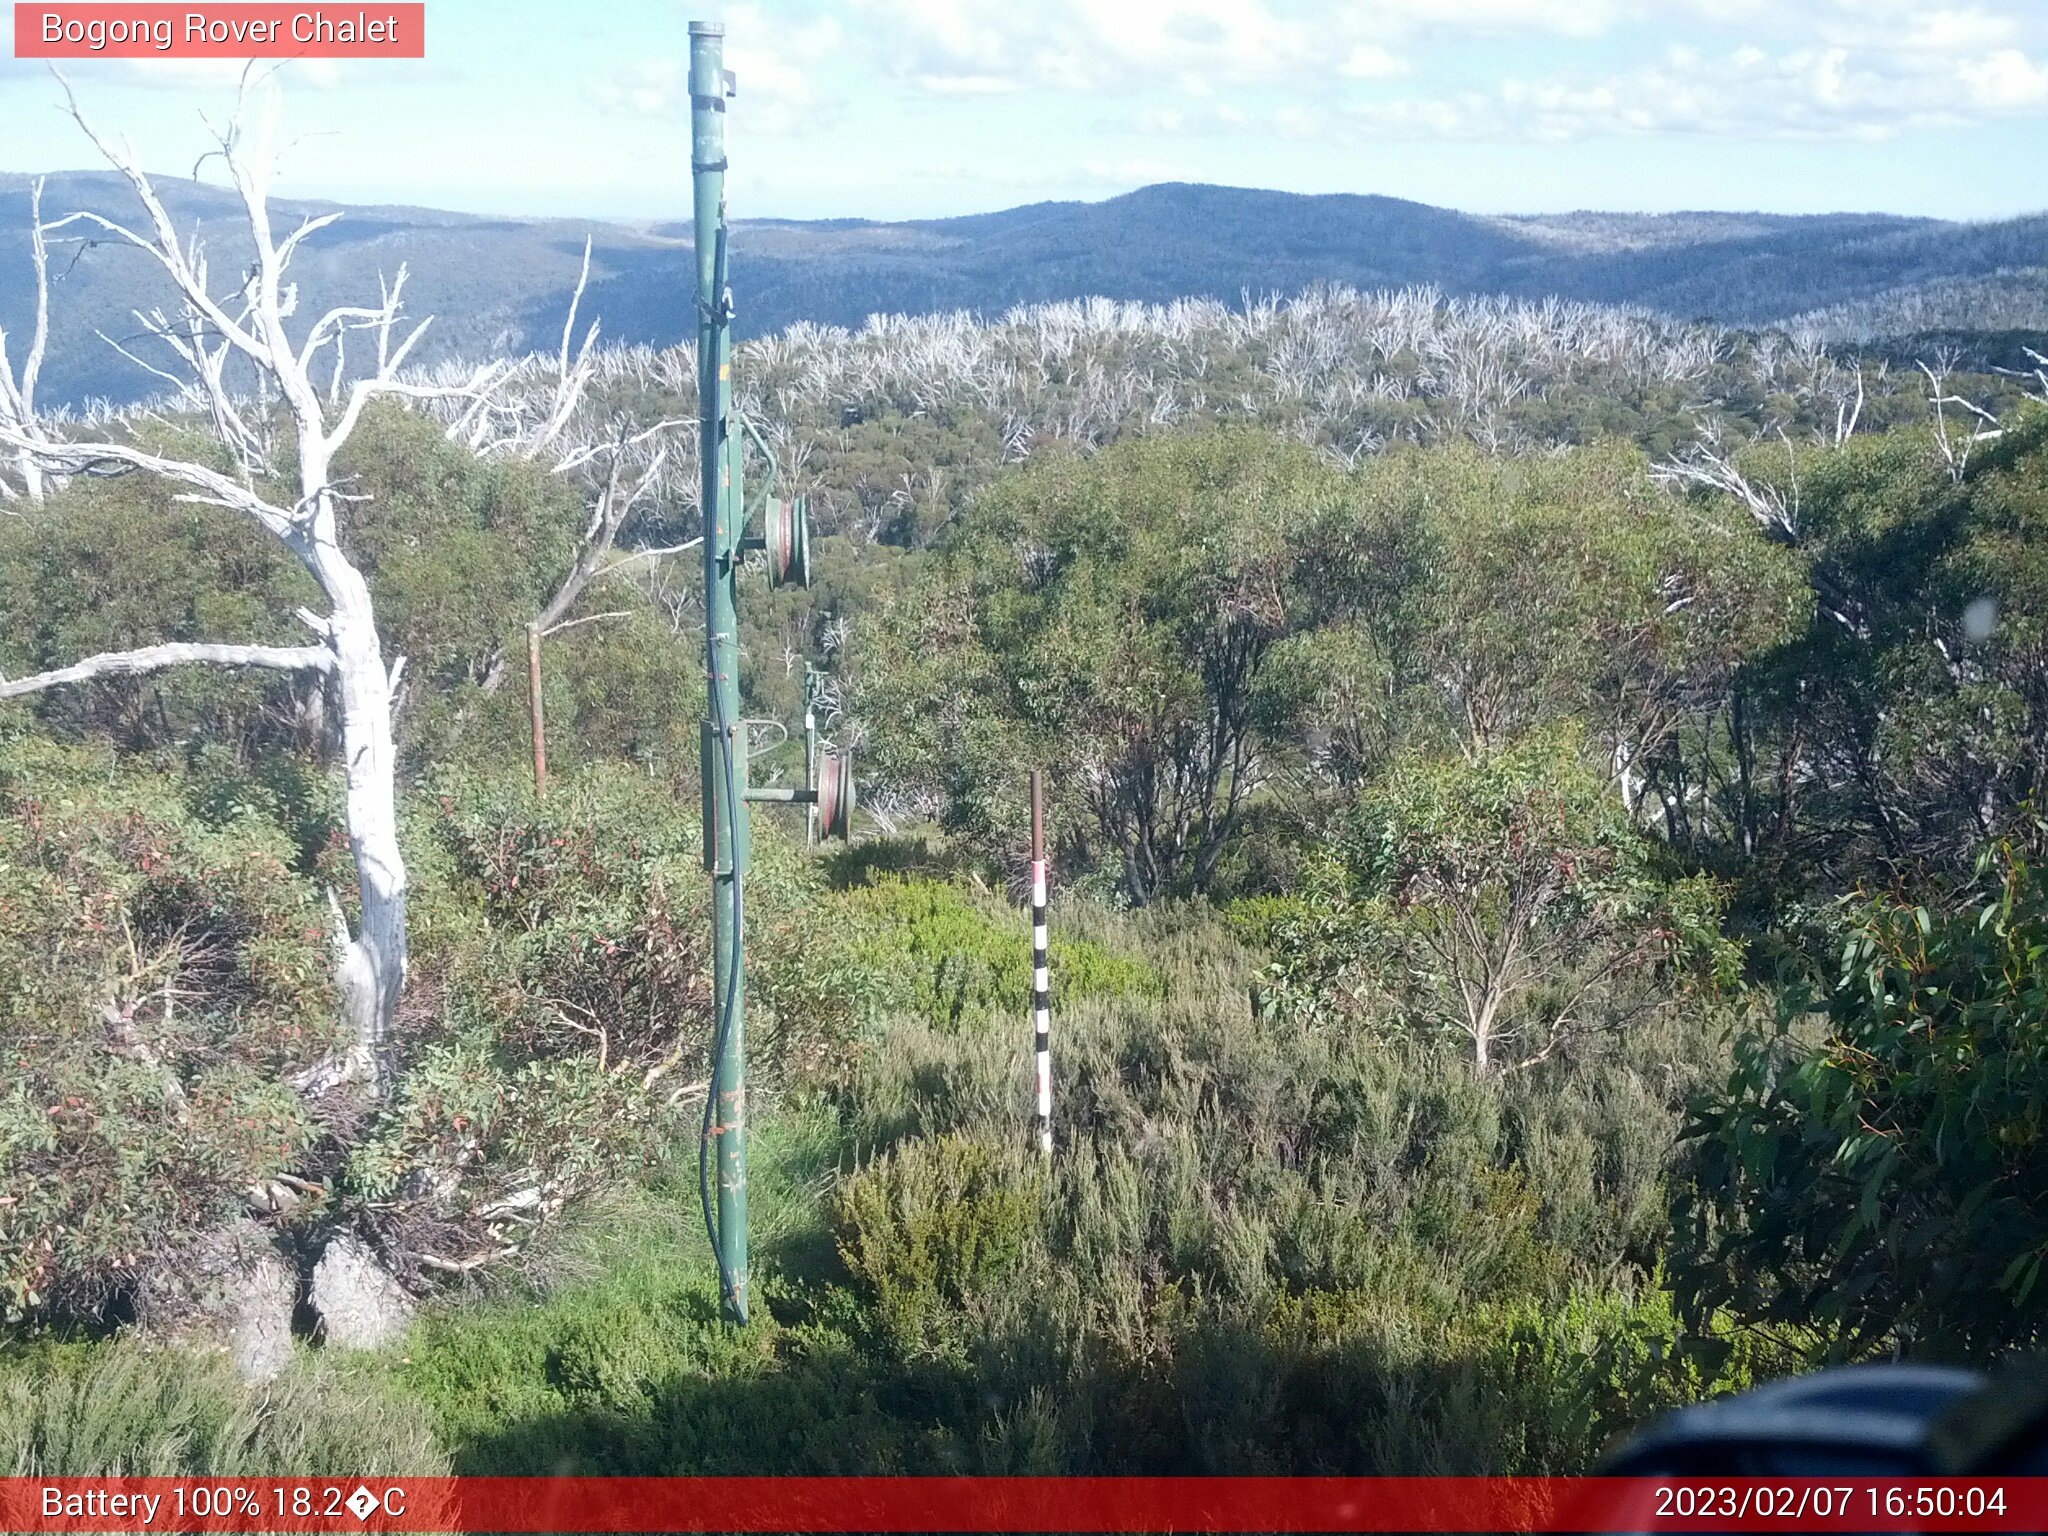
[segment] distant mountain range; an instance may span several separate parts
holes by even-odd
[[[2048,214],[1973,224],[1876,214],[1793,216],[1717,213],[1478,216],[1388,197],[1299,194],[1166,183],[1097,203],[1046,202],[970,217],[899,222],[757,220],[735,226],[732,257],[741,334],[770,333],[798,320],[857,327],[872,312],[999,311],[1013,304],[1094,295],[1153,301],[1293,292],[1323,281],[1369,288],[1430,284],[1450,294],[1502,294],[1618,303],[1749,327],[1800,320],[1847,339],[1914,332],[2048,329]],[[609,339],[667,344],[690,326],[690,231],[686,220],[645,225],[492,218],[405,207],[359,206],[306,245],[297,264],[304,308],[376,295],[378,274],[410,266],[409,312],[437,316],[427,356],[480,356],[555,346],[588,234],[595,254],[584,316],[600,318]],[[141,254],[104,240],[56,249],[53,347],[41,396],[47,405],[142,396],[153,382],[94,333],[125,340],[137,331],[129,312],[166,301],[166,288]],[[215,272],[230,271],[249,254],[233,194],[215,186],[167,176],[158,186],[175,217],[206,239]],[[17,337],[29,315],[28,176],[0,175],[0,327]],[[138,214],[126,185],[111,173],[65,173],[47,178],[45,218],[83,207],[130,221]],[[284,202],[275,209],[278,223],[344,204]]]

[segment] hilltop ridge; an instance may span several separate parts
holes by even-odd
[[[890,222],[853,219],[740,221],[734,232],[734,269],[745,278],[740,333],[766,334],[800,321],[856,327],[873,312],[1000,311],[1014,304],[1090,295],[1146,300],[1295,292],[1325,281],[1369,288],[1429,285],[1451,295],[1491,293],[1639,306],[1679,318],[1755,327],[1810,316],[1839,335],[1878,336],[1903,328],[2048,327],[2041,268],[2048,263],[2048,214],[1971,224],[1871,212],[1800,216],[1734,212],[1478,215],[1374,194],[1309,194],[1167,182],[1097,202],[1044,202],[952,218]],[[308,245],[298,268],[308,305],[375,288],[378,273],[410,267],[409,308],[438,317],[427,358],[552,345],[590,237],[594,269],[585,308],[612,341],[666,343],[681,338],[690,244],[687,222],[622,223],[480,216],[425,208],[284,199],[282,216],[342,210],[346,216]],[[53,351],[44,378],[45,403],[132,399],[147,391],[148,376],[93,336],[126,334],[128,310],[155,302],[154,277],[140,256],[105,241],[56,256]],[[0,174],[0,326],[17,333],[27,320],[31,289],[26,247],[29,176]],[[217,271],[238,258],[243,240],[232,192],[180,176],[159,183],[170,209],[213,244]],[[133,207],[126,185],[108,172],[57,172],[47,178],[46,217],[83,207],[121,218]]]

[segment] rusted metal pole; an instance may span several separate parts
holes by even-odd
[[[541,633],[538,623],[527,625],[530,710],[533,772],[537,799],[544,799],[547,787],[547,754],[542,686]]]
[[[1034,769],[1029,776],[1031,823],[1031,860],[1030,869],[1033,939],[1033,1004],[1035,1035],[1036,1110],[1041,1152],[1049,1157],[1053,1148],[1050,1048],[1050,1020],[1048,930],[1048,867],[1045,851],[1043,791],[1043,773]]]

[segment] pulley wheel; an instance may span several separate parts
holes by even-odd
[[[817,808],[819,836],[849,840],[852,817],[855,805],[855,791],[850,752],[833,750],[820,757]]]
[[[810,586],[810,572],[806,498],[800,496],[793,499],[773,499],[764,510],[764,544],[770,586]]]

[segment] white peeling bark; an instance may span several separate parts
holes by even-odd
[[[346,821],[357,874],[360,920],[341,962],[339,974],[344,1019],[352,1034],[351,1075],[375,1084],[383,1077],[385,1049],[407,970],[407,875],[397,835],[391,675],[385,663],[366,582],[335,546],[315,550],[319,574],[334,606],[327,620],[339,699],[346,780]]]

